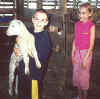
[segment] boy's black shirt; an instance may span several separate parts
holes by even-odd
[[[39,69],[36,67],[34,58],[30,57],[30,63],[29,61],[30,71],[30,79],[35,80],[39,80],[43,79],[44,74],[47,68],[49,55],[51,51],[52,47],[52,45],[49,35],[47,31],[43,31],[38,33],[34,33],[33,28],[34,27],[31,27],[27,30],[29,30],[29,32],[33,34],[35,38],[35,44],[39,59],[42,65],[42,67],[43,68]],[[24,69],[25,71],[24,66],[24,62],[22,62],[24,61],[20,62],[19,71],[20,76],[23,75],[25,75]]]

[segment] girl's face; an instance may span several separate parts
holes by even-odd
[[[47,19],[47,15],[44,13],[38,12],[36,13],[35,14],[33,19],[32,17],[32,21],[34,26],[34,31],[37,32],[41,32],[45,29],[44,28],[48,23]]]
[[[80,21],[84,22],[83,23],[87,22],[89,18],[91,15],[91,14],[88,9],[89,8],[82,7],[78,10],[80,11],[79,15]]]

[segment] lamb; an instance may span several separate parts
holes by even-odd
[[[19,46],[21,54],[20,56],[16,56],[14,52],[12,54],[10,59],[9,68],[9,94],[12,95],[13,95],[13,88],[14,78],[15,78],[14,76],[15,70],[19,64],[20,61],[23,60],[25,65],[25,74],[28,75],[30,74],[29,67],[29,56],[33,57],[35,60],[37,68],[41,69],[39,68],[41,68],[41,64],[39,60],[37,51],[35,47],[35,39],[33,35],[29,32],[23,22],[17,19],[15,19],[11,21],[8,27],[7,32],[6,31],[7,36],[12,36],[16,35],[17,36],[18,44],[16,41],[15,47],[18,47]],[[17,81],[18,77],[18,74],[16,77],[16,84],[15,93],[18,94],[18,88],[17,90],[18,86],[17,88],[18,84],[18,79]]]

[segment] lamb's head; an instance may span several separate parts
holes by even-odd
[[[22,22],[19,20],[15,19],[11,21],[8,27],[6,34],[9,36],[18,36],[21,32],[21,28],[20,30]]]

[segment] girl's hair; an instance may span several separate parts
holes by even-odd
[[[42,9],[37,9],[34,14],[33,17],[34,17],[37,12],[44,13],[47,15],[47,21],[48,19],[48,14],[46,10]]]
[[[91,4],[88,2],[81,4],[79,8],[80,8],[84,7],[88,9],[88,10],[92,15],[93,11]]]

